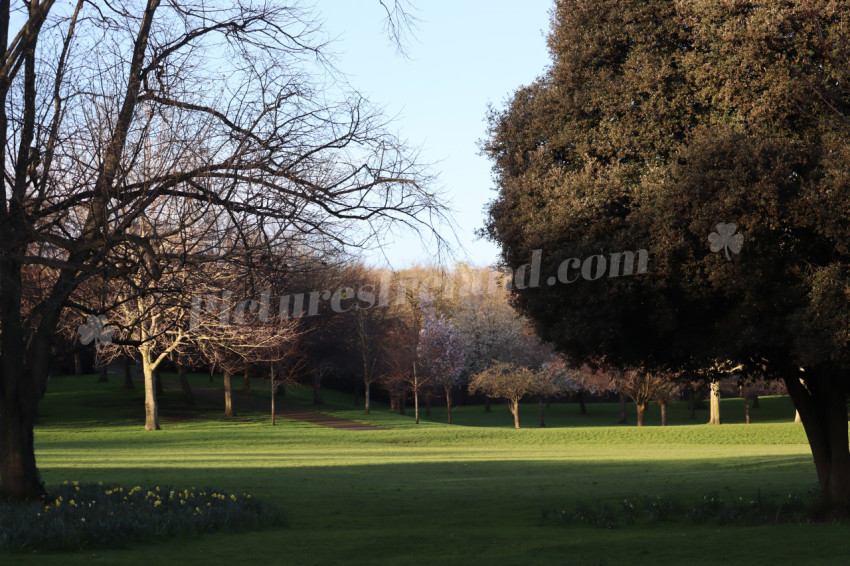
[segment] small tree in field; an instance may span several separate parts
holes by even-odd
[[[643,426],[645,421],[645,411],[650,401],[656,400],[665,399],[663,406],[663,418],[666,422],[666,400],[672,396],[672,388],[676,387],[665,374],[657,373],[651,373],[638,368],[634,368],[626,370],[618,370],[610,372],[612,385],[614,389],[624,394],[634,401],[637,411],[637,426]]]
[[[535,391],[537,386],[536,372],[529,368],[508,362],[500,362],[483,371],[476,374],[471,377],[468,388],[470,393],[482,393],[489,397],[504,398],[508,400],[511,412],[514,418],[514,428],[520,428],[519,411],[519,401],[527,394]]]
[[[451,407],[452,395],[452,390],[458,385],[465,359],[463,343],[453,324],[442,317],[437,315],[433,307],[433,301],[429,297],[421,299],[421,304],[423,316],[423,327],[420,335],[417,349],[422,372],[428,375],[432,381],[434,386],[442,389],[445,395],[447,410],[447,422],[451,425],[452,419]]]
[[[535,392],[538,396],[539,408],[539,425],[541,428],[545,427],[544,414],[544,405],[546,400],[553,397],[558,397],[577,390],[577,383],[573,381],[572,375],[562,356],[552,356],[552,358],[541,364],[540,368],[535,375]]]

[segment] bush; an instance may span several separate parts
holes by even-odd
[[[618,514],[606,503],[599,510],[584,503],[577,503],[572,510],[543,509],[543,518],[554,517],[566,523],[595,525],[604,528],[613,528],[621,521],[630,525],[638,524],[653,525],[659,522],[683,520],[695,524],[713,523],[719,525],[752,525],[811,522],[815,519],[812,514],[814,507],[808,506],[801,497],[792,494],[765,499],[760,492],[753,498],[721,499],[717,494],[707,495],[684,508],[675,497],[667,496],[645,497],[629,497],[621,501],[622,512]]]
[[[15,551],[59,551],[122,546],[128,543],[153,537],[194,535],[220,531],[234,532],[286,525],[285,516],[269,505],[255,500],[248,494],[237,495],[209,488],[176,490],[159,486],[146,490],[138,486],[128,489],[119,486],[87,485],[67,481],[51,491],[53,499],[47,502],[0,502],[0,549]]]

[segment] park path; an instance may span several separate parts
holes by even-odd
[[[281,417],[327,427],[345,430],[388,430],[385,428],[318,412],[304,409],[280,406],[276,403],[275,415]],[[237,412],[240,407],[260,412],[269,412],[269,402],[270,401],[240,394],[238,390],[234,390],[232,402]],[[224,407],[224,391],[192,386],[193,395],[214,403],[219,403]],[[180,382],[163,377],[163,387],[181,392]]]

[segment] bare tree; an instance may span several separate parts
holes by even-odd
[[[13,15],[9,2],[0,2],[0,34],[6,47],[0,66],[0,159],[5,171],[0,214],[0,468],[3,497],[35,498],[44,494],[34,457],[33,428],[37,405],[46,388],[51,348],[61,315],[79,284],[94,276],[108,280],[145,269],[156,282],[168,263],[194,264],[233,259],[237,247],[242,254],[293,240],[343,247],[366,243],[362,234],[377,236],[396,222],[424,229],[443,210],[423,170],[399,141],[387,133],[382,118],[357,94],[329,102],[327,85],[319,79],[335,75],[315,71],[315,64],[325,64],[324,44],[308,11],[277,3],[146,0],[143,4],[28,2]],[[46,273],[35,308],[24,309],[25,273],[35,265]],[[148,211],[172,209],[166,202],[182,203],[173,209],[191,213],[175,220]],[[180,251],[151,244],[157,241],[189,241]],[[156,229],[140,237],[137,222],[146,217]],[[260,241],[244,246],[245,233],[263,235]],[[144,155],[156,151],[161,159],[147,160]]]

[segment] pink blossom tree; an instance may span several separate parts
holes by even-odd
[[[452,422],[451,404],[452,400],[452,390],[459,385],[465,359],[465,351],[462,340],[454,325],[443,317],[437,314],[433,306],[433,299],[429,296],[425,296],[419,299],[423,317],[423,324],[419,340],[417,351],[423,373],[426,373],[433,385],[443,390],[446,400],[448,424]]]

